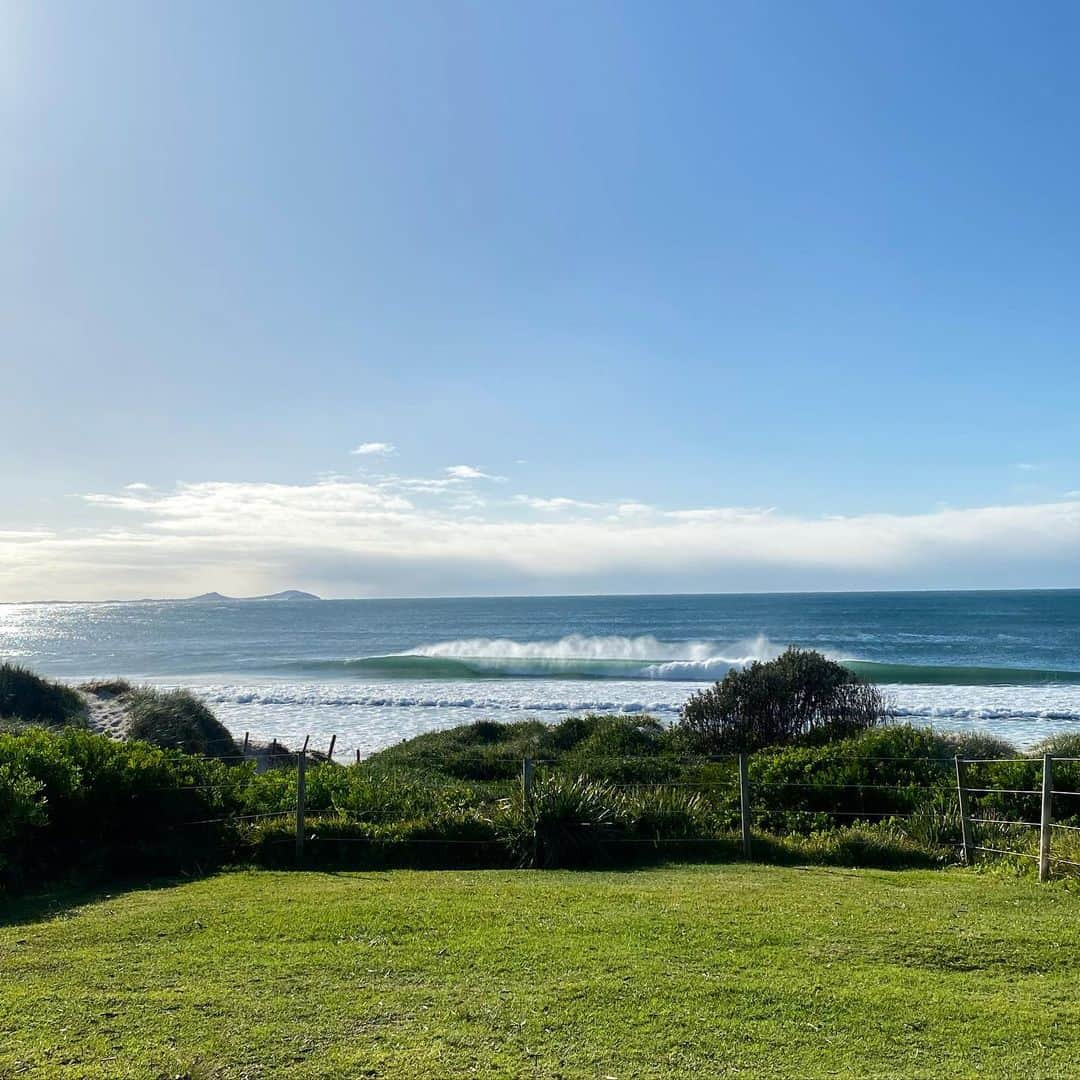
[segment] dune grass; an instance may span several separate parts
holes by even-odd
[[[144,741],[162,748],[182,750],[186,753],[225,758],[235,757],[239,751],[229,731],[203,702],[188,690],[161,691],[147,686],[127,692],[128,739]]]
[[[0,943],[0,1077],[474,1077],[911,1076],[1066,1076],[1080,1059],[1080,1005],[1074,982],[1080,963],[1080,896],[1066,887],[965,871],[870,871],[742,865],[663,868],[620,873],[479,871],[344,874],[235,872],[190,883],[85,900],[68,894],[9,904]]]
[[[26,668],[12,663],[1,663],[0,668],[0,721],[14,721],[15,725],[29,723],[47,726],[86,726],[86,705],[79,693],[65,685],[42,678]]]

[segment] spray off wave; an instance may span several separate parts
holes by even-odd
[[[710,681],[722,678],[730,670],[743,667],[756,660],[772,659],[784,651],[764,636],[724,646],[704,641],[666,643],[650,635],[636,637],[571,635],[557,640],[521,642],[510,639],[463,639],[423,645],[399,654],[300,663],[284,666],[292,672],[325,675],[329,674],[406,679],[619,679],[673,681]]]
[[[706,641],[664,642],[650,635],[632,637],[571,635],[555,640],[533,641],[493,638],[462,639],[422,645],[402,653],[338,660],[302,661],[282,665],[283,669],[295,674],[365,678],[440,680],[552,679],[569,680],[644,680],[666,682],[712,682],[753,662],[778,657],[784,649],[764,636],[727,644]],[[1080,683],[1080,671],[1026,668],[888,663],[833,657],[867,680],[884,685],[1013,686]]]

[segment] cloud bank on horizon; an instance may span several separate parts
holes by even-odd
[[[230,593],[257,593],[293,585],[331,596],[392,596],[599,592],[730,591],[880,588],[1049,587],[1074,585],[1080,546],[1080,501],[1071,495],[1055,502],[937,510],[925,513],[797,516],[772,507],[682,507],[667,509],[637,501],[580,499],[500,490],[508,481],[474,465],[454,465],[432,478],[365,473],[361,478],[332,475],[304,483],[214,481],[184,482],[165,492],[136,481],[116,492],[81,495],[83,503],[106,516],[96,528],[0,530],[0,601],[124,598],[185,595],[213,588]]]

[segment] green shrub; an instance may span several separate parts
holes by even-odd
[[[4,877],[9,861],[13,841],[27,837],[34,830],[47,824],[47,811],[44,794],[44,783],[22,771],[11,762],[0,764],[0,881]],[[21,875],[21,866],[17,869]]]
[[[636,839],[648,839],[657,842],[692,839],[709,839],[723,828],[731,826],[731,822],[720,823],[716,812],[702,793],[668,787],[644,786],[626,791],[619,801],[617,811],[619,822],[630,836]]]
[[[1049,754],[1060,757],[1080,759],[1080,733],[1073,733],[1059,732],[1044,739],[1034,745],[1029,752],[1032,756],[1041,756],[1045,754]]]
[[[367,762],[382,767],[439,772],[452,777],[473,780],[508,780],[520,774],[522,758],[538,756],[542,738],[550,729],[540,721],[526,721],[508,724],[488,721],[480,721],[446,730],[426,733],[372,755]]]
[[[235,817],[243,812],[245,786],[251,775],[250,767],[231,767],[219,762],[155,748],[141,742],[121,743],[74,728],[55,732],[34,728],[23,733],[0,735],[0,768],[38,783],[45,818],[25,819],[0,842],[0,854],[8,863],[8,879],[39,879],[75,873],[92,876],[127,873],[170,872],[199,865],[211,866],[236,855]]]
[[[707,753],[745,752],[798,742],[819,742],[846,737],[884,722],[887,713],[881,693],[842,665],[829,660],[817,652],[790,648],[777,659],[767,662],[755,661],[742,670],[734,669],[712,687],[693,695],[683,707],[679,724],[685,738],[696,751]]]
[[[223,758],[235,757],[240,753],[227,728],[217,719],[206,705],[188,691],[180,690],[165,692],[147,688],[141,688],[129,694],[128,705],[129,716],[128,735],[130,739],[143,741],[162,748],[181,750],[189,754]]]
[[[27,669],[10,663],[0,664],[0,717],[50,726],[86,725],[86,706],[80,695],[70,687],[43,679]]]
[[[590,865],[605,861],[604,843],[615,836],[617,821],[617,792],[612,786],[580,778],[569,778],[553,774],[537,779],[530,799],[525,800],[519,795],[503,802],[498,822],[499,834],[523,864],[538,867],[564,867]]]
[[[540,756],[551,761],[560,771],[569,775],[578,774],[612,782],[673,782],[684,773],[670,730],[652,717],[641,715],[589,715],[581,718],[571,718],[552,728],[549,735],[541,740]]]

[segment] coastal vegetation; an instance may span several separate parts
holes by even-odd
[[[881,724],[889,714],[880,690],[855,675],[848,667],[828,659],[817,651],[789,648],[779,658],[764,662],[755,660],[744,668],[734,668],[718,683],[691,696],[682,709],[680,729],[687,741],[698,751],[709,753],[742,752],[798,742],[824,742],[846,737]]]
[[[702,726],[692,703],[679,724],[667,727],[649,716],[585,715],[552,724],[479,722],[419,736],[349,765],[308,756],[304,788],[303,865],[351,868],[386,866],[596,867],[684,859],[726,860],[742,856],[739,764],[734,753],[701,753]],[[71,707],[72,726],[26,723],[26,705],[14,729],[0,734],[0,887],[17,888],[72,875],[91,878],[202,871],[228,865],[288,866],[297,860],[298,754],[277,744],[243,755],[208,707],[189,693],[136,689],[120,681],[91,688],[122,699],[129,717],[126,741],[86,732],[82,713]],[[876,698],[857,697],[854,713],[828,711],[849,686],[817,661],[789,653],[776,662],[747,669],[747,680],[719,684],[716,693],[749,703],[741,716],[756,718],[761,684],[790,695],[791,674],[802,672],[815,692],[802,695],[802,721],[781,732],[779,745],[756,745],[772,719],[719,730],[724,746],[733,731],[749,737],[734,744],[757,747],[745,760],[755,858],[867,866],[944,866],[956,861],[961,841],[954,756],[992,760],[972,765],[979,815],[997,847],[1033,855],[1038,834],[1016,822],[1038,821],[1041,762],[996,739],[880,723]],[[1064,760],[1056,766],[1053,816],[1060,826],[1080,826],[1080,764]],[[55,686],[14,668],[7,685],[30,686],[43,702]],[[1080,861],[1079,832],[1066,828],[1054,839],[1057,854]],[[1039,749],[1077,759],[1075,741],[1060,738]],[[26,690],[6,700],[29,701]]]
[[[68,686],[42,678],[26,668],[12,663],[1,663],[0,668],[0,723],[10,726],[22,724],[36,724],[50,726],[80,725],[85,723],[86,706],[80,695]]]
[[[131,739],[141,740],[158,747],[182,750],[187,753],[222,758],[234,757],[239,750],[228,730],[202,701],[187,690],[161,691],[146,687],[129,691],[125,702],[129,718],[127,735]]]
[[[674,859],[738,859],[740,806],[735,761],[680,753],[677,735],[642,717],[579,717],[554,725],[484,723],[422,736],[356,764],[309,763],[305,788],[305,865],[348,868],[390,866],[595,866],[636,864]],[[93,878],[201,871],[229,864],[294,865],[298,771],[287,768],[258,770],[257,761],[224,760],[71,730],[30,729],[0,735],[0,880],[11,888],[72,875]],[[1008,822],[1038,818],[1038,796],[1012,793],[1038,790],[1040,761],[1006,754],[1002,744],[968,740],[892,725],[824,745],[779,747],[749,757],[755,857],[768,860],[871,866],[943,866],[956,860],[960,834],[952,756],[989,751],[1003,759],[979,766],[979,785],[1002,790],[982,796],[980,815],[1000,818],[998,846],[1031,852],[1038,835]],[[1061,762],[1057,776],[1062,791],[1080,790],[1080,764]],[[1055,821],[1080,826],[1076,799],[1055,798]],[[535,779],[527,796],[521,782],[522,758],[536,754]],[[1067,858],[1074,832],[1054,840]]]

